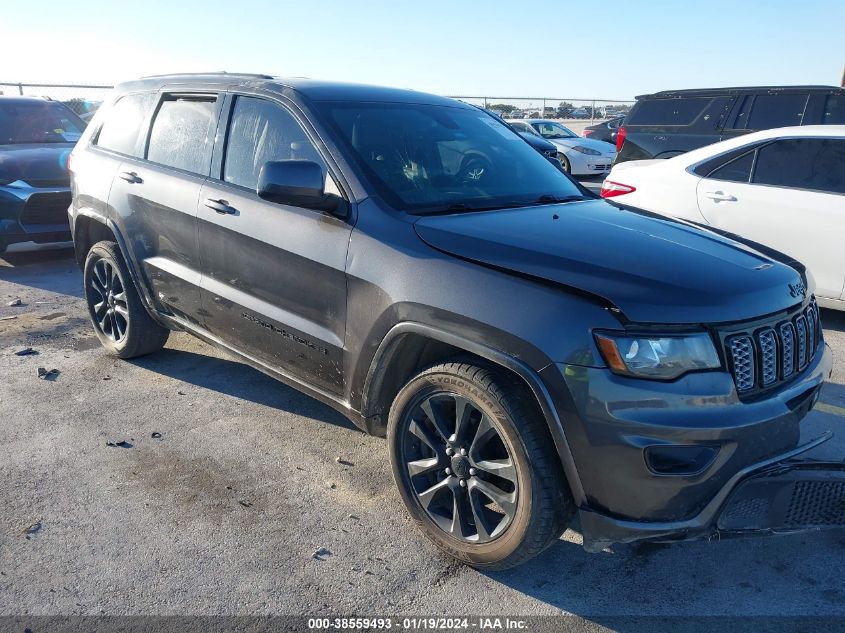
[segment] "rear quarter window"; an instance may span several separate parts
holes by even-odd
[[[684,126],[692,124],[713,100],[708,97],[692,97],[685,98],[647,99],[639,102],[628,116],[626,120],[626,125],[658,126]]]
[[[142,153],[140,138],[142,134],[141,128],[146,119],[156,96],[152,93],[126,95],[115,102],[106,114],[104,121],[94,143],[98,147],[130,156],[140,157]]]

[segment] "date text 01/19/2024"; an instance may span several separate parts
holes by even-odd
[[[464,617],[435,617],[371,618],[354,617],[350,618],[308,618],[308,628],[314,630],[388,630],[394,628],[402,630],[469,630],[488,631],[511,630],[526,630],[527,624],[525,620],[513,618],[487,617],[468,618]]]

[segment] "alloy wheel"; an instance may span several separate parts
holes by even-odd
[[[517,510],[518,492],[518,473],[512,457],[502,436],[491,418],[470,400],[457,394],[440,392],[419,400],[407,410],[402,427],[404,431],[401,440],[402,466],[412,492],[431,520],[441,529],[456,539],[477,544],[491,541],[501,536],[514,519]]]
[[[124,283],[116,266],[108,260],[101,258],[94,264],[88,286],[88,295],[97,327],[107,338],[116,343],[120,342],[125,338],[129,325],[129,314]]]

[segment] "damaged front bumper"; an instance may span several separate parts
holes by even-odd
[[[585,550],[596,553],[615,542],[652,541],[672,541],[789,533],[845,526],[845,462],[823,461],[796,458],[801,454],[829,440],[834,435],[829,432],[788,452],[748,467],[735,474],[699,514],[690,519],[668,522],[643,522],[618,519],[584,509],[579,512]]]

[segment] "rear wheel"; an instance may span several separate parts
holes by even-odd
[[[427,537],[449,555],[479,568],[503,569],[520,564],[542,551],[560,536],[575,509],[545,424],[536,404],[520,386],[488,369],[468,364],[450,363],[432,367],[412,379],[398,394],[389,413],[388,434],[393,475],[408,511]]]
[[[143,305],[116,242],[102,241],[94,245],[87,255],[84,270],[85,291],[89,312],[95,332],[103,345],[111,354],[126,359],[144,355],[162,349],[170,332],[152,319]]]

